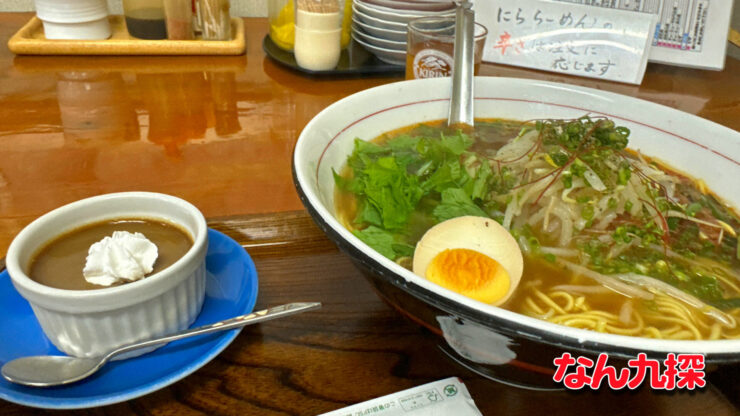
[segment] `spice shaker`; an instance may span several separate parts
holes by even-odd
[[[165,22],[164,6],[162,0],[123,0],[123,7],[127,29],[131,36],[142,39],[167,39],[167,34]]]
[[[189,40],[194,38],[192,10],[192,0],[164,0],[165,17],[168,39],[175,40]]]
[[[230,5],[229,0],[199,0],[199,9],[201,17],[202,35],[202,39],[207,40],[230,40],[232,35],[231,32]]]
[[[337,0],[297,0],[295,23],[295,38],[294,53],[297,64],[302,68],[317,71],[334,69],[338,63],[341,50],[341,23],[342,17]]]

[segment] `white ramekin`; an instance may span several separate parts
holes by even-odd
[[[99,356],[121,345],[152,338],[183,329],[191,325],[201,310],[205,292],[205,257],[208,245],[206,221],[201,212],[191,204],[181,199],[164,194],[141,192],[126,192],[101,195],[81,200],[58,208],[38,218],[22,230],[11,243],[7,253],[6,264],[12,282],[16,289],[30,304],[45,334],[58,349],[73,356],[86,357]],[[114,287],[91,290],[63,290],[42,285],[29,278],[27,274],[32,258],[42,246],[61,234],[87,224],[114,218],[148,218],[164,220],[180,226],[191,234],[195,243],[186,254],[172,265],[161,271],[138,281]]]
[[[92,21],[71,23],[46,21],[42,20],[44,28],[44,34],[47,39],[62,39],[85,40],[103,40],[111,37],[111,32],[108,17]]]
[[[46,39],[73,39],[94,40],[107,39],[112,35],[108,19],[108,9],[106,0],[34,0],[35,6],[38,18],[43,22]]]

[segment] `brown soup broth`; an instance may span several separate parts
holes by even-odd
[[[389,131],[374,138],[370,141],[381,146],[392,139],[405,134],[413,137],[423,135],[424,131],[432,128],[444,134],[453,134],[460,128],[476,140],[470,150],[474,152],[494,152],[517,135],[522,128],[533,123],[507,119],[493,118],[477,118],[475,128],[471,130],[469,126],[454,127],[447,127],[447,120],[435,120],[402,127]],[[352,220],[357,214],[357,200],[354,194],[335,187],[334,198],[335,211],[338,219],[349,230],[355,229]],[[347,179],[351,179],[353,174],[352,169],[346,165],[339,172],[341,176]],[[419,239],[425,231],[434,224],[428,224],[417,231]]]
[[[512,311],[526,314],[528,298],[536,298],[534,290],[546,293],[561,291],[563,286],[598,286],[593,280],[572,272],[539,257],[525,256],[524,271],[519,287],[513,296],[501,307]],[[522,127],[534,123],[502,119],[476,119],[475,129],[463,131],[476,140],[469,150],[487,156],[493,156],[499,148],[517,136]],[[650,163],[679,179],[677,198],[683,204],[703,198],[721,199],[704,185],[661,161],[642,156]],[[609,290],[582,294],[575,292],[571,293],[576,300],[580,297],[586,309],[619,317],[628,298]],[[660,336],[674,337],[669,332],[678,326],[674,318],[664,319],[654,300],[632,299],[629,304],[643,324],[666,332]],[[454,133],[458,129],[446,127],[445,120],[407,126],[393,130],[374,138],[372,142],[381,145],[396,137],[406,134],[412,136]],[[358,198],[351,192],[335,187],[334,199],[336,216],[348,230],[358,230],[358,225],[353,222],[358,210]],[[691,320],[709,322],[697,327],[702,339],[710,339],[712,331],[712,320],[707,318],[702,311],[690,305],[680,304],[682,309]],[[555,245],[553,236],[541,230],[533,230],[533,234],[539,241]],[[719,338],[740,338],[740,325],[729,330],[723,330]],[[732,297],[738,297],[737,287],[719,281],[720,287]],[[737,229],[740,225],[738,212],[730,210],[729,228]],[[410,240],[413,245],[433,223],[420,230],[413,230]],[[347,179],[351,179],[354,171],[346,164],[339,174]],[[740,308],[734,308],[726,312],[740,322]],[[711,239],[716,239],[719,229],[708,228],[706,232]],[[410,259],[401,258],[398,263],[410,270]],[[635,159],[639,156],[627,148],[628,153]],[[569,249],[578,249],[572,242]],[[630,325],[635,322],[628,315]],[[717,206],[724,205],[717,201]]]
[[[143,218],[125,218],[102,221],[80,227],[55,238],[41,248],[37,254],[32,258],[29,276],[38,283],[51,287],[70,290],[88,290],[105,288],[105,286],[95,285],[86,281],[82,273],[90,246],[116,231],[141,232],[158,247],[158,256],[151,274],[158,272],[173,264],[187,252],[193,244],[193,240],[189,233],[177,226],[163,221]]]

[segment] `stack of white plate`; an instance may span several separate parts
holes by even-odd
[[[383,61],[391,64],[404,66],[406,59],[407,25],[410,20],[427,16],[454,15],[455,5],[452,1],[426,0],[353,0],[353,19],[352,31],[354,40]]]

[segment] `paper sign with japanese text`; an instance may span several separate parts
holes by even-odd
[[[720,70],[724,67],[727,44],[727,38],[732,12],[733,0],[656,0],[646,1],[580,0],[556,0],[558,1],[582,4],[595,8],[619,9],[640,13],[654,14],[658,17],[651,35],[651,46],[648,58],[649,62],[658,62],[667,64]]]
[[[486,26],[489,31],[483,55],[484,61],[532,68],[575,75],[636,84],[641,82],[646,68],[651,29],[655,26],[655,15],[610,9],[601,9],[577,4],[539,0],[519,0],[515,2],[500,0],[484,0],[475,3],[476,20]]]

